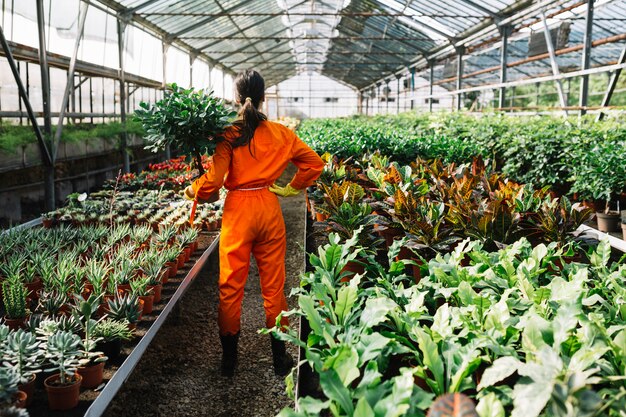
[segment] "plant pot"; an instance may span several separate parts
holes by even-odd
[[[620,214],[621,218],[621,222],[624,223],[626,223],[626,210],[621,210]]]
[[[615,232],[619,231],[620,217],[618,213],[613,211],[609,211],[608,213],[601,212],[597,212],[596,215],[597,220],[598,230],[602,232]]]
[[[102,382],[103,378],[103,373],[105,362],[100,362],[93,365],[83,367],[79,367],[77,371],[82,378],[82,382],[81,387],[89,389],[97,388]]]
[[[120,339],[117,339],[106,342],[98,342],[96,345],[96,349],[101,352],[110,360],[114,360],[118,358],[121,352],[122,346],[122,342]]]
[[[145,296],[139,296],[140,301],[143,301],[143,314],[151,314],[153,310],[154,296],[155,295],[147,295]]]
[[[43,287],[43,283],[41,279],[42,278],[36,277],[32,282],[28,282],[24,283],[24,285],[29,292],[28,297],[29,297],[36,300],[39,298],[39,291],[44,288]]]
[[[180,269],[184,268],[185,260],[185,255],[183,250],[179,255],[177,259],[177,265],[178,269]]]
[[[125,294],[127,294],[131,292],[131,288],[130,284],[117,284],[118,293],[119,292]]]
[[[190,247],[188,246],[183,249],[183,252],[185,256],[185,263],[189,262],[190,261],[191,253],[192,252]]]
[[[72,383],[68,385],[59,385],[60,374],[55,374],[45,379],[44,383],[48,398],[49,408],[52,410],[70,410],[78,405],[80,390],[82,379],[79,373],[71,377]]]
[[[385,239],[385,242],[388,248],[392,245],[395,239],[395,237],[401,236],[405,233],[402,230],[394,228],[389,228],[389,227],[378,232],[381,237]]]
[[[8,326],[10,330],[17,330],[25,327],[26,318],[21,318],[15,319],[9,318],[6,316],[4,316],[4,323]]]
[[[140,296],[138,299],[140,313],[137,321],[139,321],[143,318],[145,302]]]
[[[108,301],[104,301],[106,302],[101,303],[98,307],[97,313],[96,313],[98,317],[102,317],[109,313],[109,310]]]
[[[351,279],[357,274],[363,275],[365,272],[365,265],[362,264],[356,261],[349,261],[341,270],[342,275],[345,271],[348,274],[342,278],[340,282],[347,282]]]
[[[28,382],[18,385],[18,389],[26,394],[26,402],[25,404],[27,408],[32,402],[35,390],[36,374],[33,374]]]
[[[165,275],[163,284],[167,283],[167,278],[171,278],[175,277],[178,271],[178,263],[176,262],[168,262],[164,265],[168,268],[167,274],[163,274]]]
[[[23,391],[22,390],[18,390],[13,396],[12,401],[12,405],[17,408],[26,408],[28,399],[28,395]]]
[[[413,277],[415,284],[419,283],[421,279],[421,270],[420,265],[423,265],[423,261],[415,256],[415,254],[409,249],[405,247],[402,247],[396,259],[397,261],[402,260],[411,260],[419,265],[414,265],[410,264],[405,266],[407,274]]]
[[[43,228],[48,229],[49,229],[52,227],[53,223],[53,219],[42,219],[42,224]]]
[[[149,287],[147,288],[151,290],[154,297],[153,303],[158,303],[161,301],[162,291],[162,284],[158,284],[160,285],[155,285],[147,286]]]
[[[626,223],[622,223],[621,225],[623,237],[623,241],[624,239],[626,242]]]

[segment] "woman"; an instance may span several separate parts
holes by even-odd
[[[220,296],[218,320],[222,350],[222,376],[233,376],[237,358],[237,346],[240,329],[241,304],[250,261],[250,253],[254,255],[259,269],[260,281],[268,329],[275,326],[278,315],[288,307],[284,293],[286,238],[284,221],[276,194],[287,197],[296,195],[319,177],[324,165],[322,159],[296,136],[292,131],[280,124],[267,121],[267,117],[258,110],[265,98],[264,80],[259,73],[253,70],[247,70],[236,77],[235,86],[238,102],[242,105],[238,120],[224,133],[224,140],[217,145],[212,164],[206,173],[184,191],[187,198],[207,199],[224,185],[229,191],[225,201],[219,250],[220,262],[219,290]],[[284,343],[271,336],[271,344],[275,374],[286,375],[293,366],[293,360],[286,351]],[[290,161],[299,169],[291,181],[285,188],[274,185]],[[279,324],[286,326],[288,321],[284,316]]]

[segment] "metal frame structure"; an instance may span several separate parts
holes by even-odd
[[[54,208],[54,165],[64,119],[108,117],[107,111],[93,113],[82,109],[83,84],[89,79],[90,97],[93,77],[112,78],[118,85],[119,107],[113,112],[124,123],[136,87],[148,87],[162,92],[166,85],[167,52],[174,45],[189,54],[189,78],[193,81],[193,65],[198,58],[221,71],[223,77],[252,66],[262,71],[269,87],[300,73],[314,71],[353,87],[359,98],[356,111],[365,113],[398,112],[416,104],[415,97],[426,98],[425,110],[434,111],[434,99],[447,97],[454,100],[456,110],[466,110],[463,96],[470,92],[498,93],[496,110],[515,110],[515,86],[555,82],[559,101],[552,109],[561,111],[576,110],[581,114],[596,110],[600,119],[604,113],[596,109],[609,107],[624,63],[626,0],[440,0],[240,0],[207,2],[199,0],[79,0],[78,31],[72,55],[65,57],[50,53],[46,47],[44,0],[37,0],[38,49],[7,41],[0,25],[1,52],[8,61],[20,93],[19,110],[0,110],[0,117],[28,117],[37,138],[45,168],[46,208]],[[76,57],[89,9],[96,9],[116,18],[117,26],[119,68],[108,68],[81,61]],[[124,56],[126,28],[130,25],[140,28],[160,40],[163,46],[163,79],[151,80],[126,72]],[[25,86],[20,78],[19,61],[39,64],[43,98],[43,111],[35,113],[29,100],[28,79]],[[60,112],[50,110],[50,67],[67,69],[67,81]],[[599,106],[589,104],[590,90],[590,74],[612,73]],[[557,47],[549,29],[562,21],[571,24],[570,43]],[[578,105],[570,104],[560,80],[581,78]],[[532,54],[528,45],[532,32],[545,37],[546,51]],[[129,170],[130,162],[124,133],[121,148],[125,171]],[[52,132],[52,117],[60,118],[59,128]],[[454,73],[445,75],[450,62],[457,62]],[[411,79],[410,86],[400,89],[402,79]],[[416,86],[415,77],[428,80],[427,84]],[[389,93],[383,96],[380,90],[383,83]],[[387,89],[395,78],[396,88]],[[222,95],[227,91],[222,81]]]

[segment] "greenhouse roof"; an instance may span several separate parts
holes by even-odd
[[[268,84],[273,85],[301,72],[315,71],[360,89],[372,87],[374,83],[408,72],[408,68],[425,69],[430,62],[449,64],[461,50],[465,51],[463,79],[468,78],[467,86],[490,84],[499,81],[499,69],[501,29],[506,26],[512,26],[509,50],[509,64],[515,62],[510,80],[547,74],[552,70],[548,56],[529,59],[529,38],[532,32],[543,29],[539,16],[544,13],[550,28],[567,21],[569,31],[566,46],[579,45],[584,37],[586,1],[568,0],[331,0],[98,0],[116,11],[121,17],[133,20],[158,32],[166,42],[175,42],[233,72],[252,67],[262,72]],[[600,42],[594,49],[592,65],[611,63],[618,58],[624,39],[623,23],[626,18],[626,0],[596,0],[593,33],[593,41],[614,37],[610,42]],[[580,67],[582,48],[559,53],[558,64],[562,68]],[[436,71],[439,85],[449,89],[454,88],[456,77],[440,64]]]

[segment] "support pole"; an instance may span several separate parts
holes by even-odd
[[[73,91],[74,87],[74,77],[78,51],[79,49],[81,39],[83,35],[87,12],[90,4],[80,1],[79,5],[78,28],[78,32],[75,40],[73,52],[70,61],[69,68],[67,74],[67,81],[63,97],[54,138],[54,143],[52,148],[53,152],[53,160],[56,160],[58,148],[62,134],[65,115],[70,95]]]
[[[49,160],[44,160],[44,178],[45,210],[50,211],[56,209],[55,182],[55,170],[54,164],[56,151],[50,142],[52,137],[51,111],[50,108],[50,88],[45,29],[45,18],[43,0],[37,0],[37,18],[39,46],[39,60],[41,75],[42,97],[44,124],[43,139],[48,144]]]
[[[456,81],[457,99],[457,104],[456,108],[459,112],[463,107],[462,102],[462,98],[463,94],[459,92],[462,88],[463,66],[463,61],[464,47],[459,47],[457,50],[457,77]]]
[[[128,138],[126,126],[126,91],[125,68],[124,62],[125,42],[125,32],[127,23],[118,18],[117,22],[118,38],[118,45],[119,65],[120,69],[119,80],[120,106],[120,114],[122,126],[121,143],[121,149],[123,160],[123,167],[124,173],[130,173],[130,160],[127,145],[127,140]]]
[[[396,114],[399,114],[400,112],[400,75],[396,75]]]
[[[162,42],[162,72],[163,78],[162,85],[163,93],[165,94],[167,86],[167,53],[169,49],[170,44],[166,42]],[[165,149],[165,160],[169,160],[172,158],[170,145],[168,144]]]
[[[433,111],[433,99],[432,94],[433,96],[434,76],[434,61],[430,61],[428,62],[429,70],[429,97],[428,101],[429,105],[429,112],[432,113]]]
[[[381,95],[380,88],[382,84],[383,83],[377,83],[377,106],[376,113],[377,115],[380,114],[381,110]]]
[[[622,69],[617,69],[611,74],[606,91],[601,104],[602,107],[607,107],[609,104],[612,97],[614,91],[617,85]],[[626,45],[625,45],[619,57],[618,64],[624,64],[626,61]],[[596,121],[602,120],[604,116],[604,112],[600,111],[597,116]]]
[[[587,0],[587,6],[585,22],[585,29],[582,54],[581,70],[587,70],[590,66],[590,59],[592,44],[593,15],[594,9],[594,0]],[[580,93],[579,106],[581,107],[580,112],[581,117],[586,113],[586,107],[588,103],[589,79],[589,75],[583,75],[581,78]]]
[[[506,83],[507,79],[507,71],[508,49],[508,40],[511,30],[511,26],[504,26],[500,28],[502,41],[501,39],[500,70],[500,83]],[[498,107],[501,109],[505,107],[506,91],[506,87],[501,87],[499,90],[499,96]]]
[[[549,29],[544,11],[541,11],[541,14],[544,30],[545,39],[547,46],[549,54],[552,71],[554,76],[560,75],[559,69],[557,63],[553,44],[551,34]],[[564,110],[564,115],[567,116],[568,114],[567,109],[566,111],[567,104],[562,84],[560,79],[556,79],[556,84],[561,106]]]
[[[413,110],[414,106],[415,96],[415,69],[413,66],[410,70],[410,110]]]
[[[386,115],[389,114],[389,99],[390,93],[389,80],[386,80],[385,83],[386,94],[385,95],[385,113]]]

